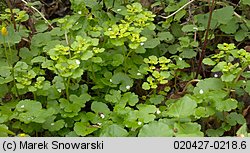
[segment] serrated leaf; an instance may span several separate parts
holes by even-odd
[[[161,122],[151,122],[151,123],[144,125],[140,131],[139,132],[138,136],[141,137],[172,137],[174,132],[173,131],[168,125]]]

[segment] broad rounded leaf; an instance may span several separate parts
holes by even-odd
[[[174,133],[173,131],[168,125],[161,122],[151,122],[151,123],[144,125],[140,131],[138,135],[140,137],[172,137]]]

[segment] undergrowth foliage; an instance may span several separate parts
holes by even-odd
[[[72,14],[47,22],[40,13],[29,14],[24,10],[16,8],[12,9],[8,8],[0,14],[0,26],[1,30],[0,43],[0,136],[107,136],[111,137],[140,136],[164,136],[168,137],[181,136],[248,136],[249,115],[250,73],[249,69],[250,61],[249,45],[250,33],[249,0],[243,0],[236,4],[229,1],[215,1],[214,5],[201,0],[189,2],[188,0],[172,0],[164,1],[156,0],[150,5],[146,5],[135,0],[125,1],[109,0],[105,1],[85,0],[71,0]],[[25,24],[30,18],[34,18],[35,33]],[[204,41],[208,42],[204,51],[205,55],[200,66],[198,61],[202,58],[201,54]],[[28,3],[27,7],[35,7],[39,4]],[[196,69],[201,66],[201,73]],[[212,15],[209,20],[209,10]]]

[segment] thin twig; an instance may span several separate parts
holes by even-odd
[[[213,9],[215,5],[215,0],[212,0],[212,4],[210,4],[210,0],[208,0],[209,6],[210,6],[209,11],[209,15],[207,27],[205,35],[204,45],[203,43],[202,51],[198,62],[198,68],[196,73],[196,77],[194,78],[198,78],[199,73],[200,74],[202,67],[202,61],[205,55],[205,51],[207,46],[209,31],[212,18],[213,10]]]
[[[32,6],[29,6],[38,13],[45,21],[51,28],[54,28],[50,22],[49,22],[39,10]],[[20,0],[27,5],[28,3],[24,0]]]
[[[168,17],[163,16],[159,16],[165,19],[167,19],[173,16],[183,9],[190,4],[196,0],[190,0],[190,1],[181,7],[173,13],[167,16]]]

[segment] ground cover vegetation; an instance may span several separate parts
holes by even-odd
[[[0,136],[65,136],[69,137],[82,136],[135,137],[154,136],[158,137],[217,136],[234,136],[245,137],[249,136],[250,118],[250,40],[250,0],[115,0],[15,0],[0,1]]]

